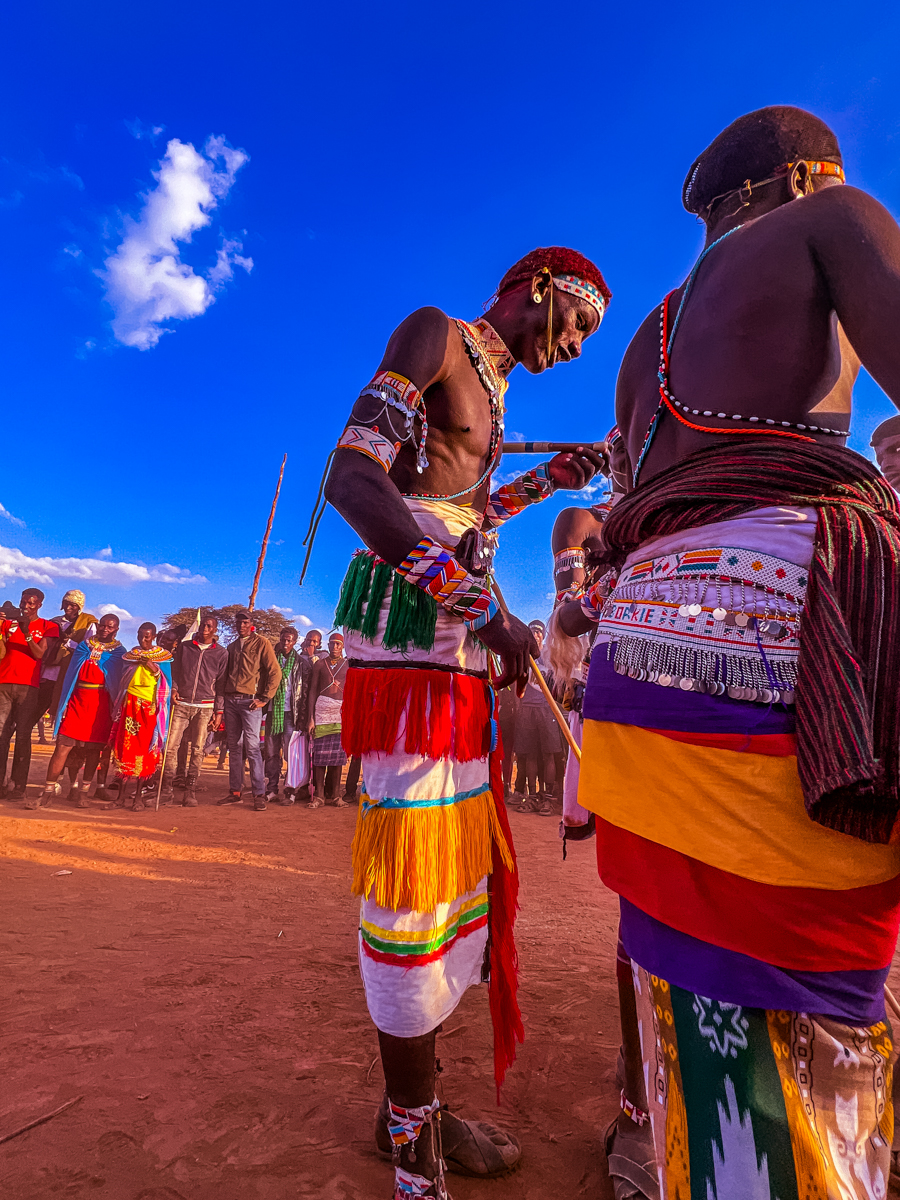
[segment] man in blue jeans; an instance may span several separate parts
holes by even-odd
[[[282,674],[272,645],[268,639],[256,633],[249,612],[239,611],[235,616],[236,636],[229,646],[224,689],[224,717],[229,756],[229,792],[218,804],[241,804],[244,755],[248,758],[255,811],[266,811],[266,784],[260,740],[262,709],[275,695],[281,682]]]

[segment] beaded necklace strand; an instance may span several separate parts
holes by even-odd
[[[752,429],[721,429],[700,425],[689,420],[679,410],[692,415],[728,419],[728,413],[694,409],[675,398],[669,387],[670,356],[676,333],[691,289],[700,266],[705,258],[716,246],[743,227],[747,222],[734,227],[704,249],[690,273],[670,332],[668,328],[668,316],[670,301],[676,289],[666,296],[660,308],[660,361],[658,371],[660,400],[652,418],[633,473],[633,486],[637,485],[639,473],[656,431],[663,412],[668,411],[681,424],[695,431],[717,435],[772,435],[790,438],[794,440],[814,443],[815,439],[806,432],[792,432],[792,430],[815,432],[847,438],[849,431],[733,413],[729,419],[736,421],[745,421],[766,426]]]
[[[494,359],[502,356],[490,352],[479,327],[455,318],[455,323],[461,335],[466,352],[490,400],[491,414],[491,432],[486,469],[476,483],[454,494],[403,493],[410,498],[449,500],[458,499],[475,491],[489,478],[496,467],[502,454],[503,417],[504,413],[503,397],[509,383],[498,370]],[[494,334],[496,341],[502,345],[498,335]],[[488,324],[482,320],[478,324]]]

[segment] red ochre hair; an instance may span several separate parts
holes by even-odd
[[[497,297],[523,281],[529,280],[544,267],[548,268],[552,275],[571,274],[590,282],[599,290],[608,306],[612,295],[598,267],[579,252],[565,247],[546,247],[535,249],[512,266],[501,279],[497,289]]]

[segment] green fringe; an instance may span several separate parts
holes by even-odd
[[[428,651],[434,647],[437,612],[437,603],[432,596],[399,576],[395,575],[390,608],[383,643],[384,648],[406,651],[410,643],[417,648]]]
[[[375,567],[365,615],[360,630],[362,636],[370,641],[374,640],[377,631],[381,608],[387,588],[391,581],[394,571],[390,564],[384,561],[379,561]]]
[[[335,614],[335,625],[359,631],[362,625],[363,617],[362,607],[368,595],[375,561],[371,555],[359,554],[352,559],[341,587],[339,602]]]

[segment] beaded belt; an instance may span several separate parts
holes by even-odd
[[[75,686],[79,688],[97,690],[101,689],[104,685],[97,683],[77,681]]]
[[[738,548],[719,547],[682,552],[636,563],[624,570],[605,604],[599,621],[599,634],[615,647],[615,670],[632,678],[712,694],[727,694],[737,699],[792,703],[796,676],[800,626],[808,579],[807,569],[773,556]]]

